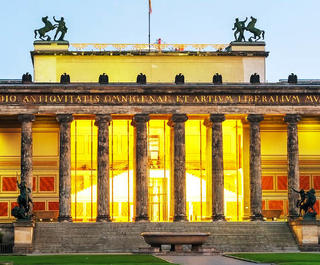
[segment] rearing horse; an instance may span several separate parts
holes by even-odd
[[[35,35],[35,38],[37,38],[37,33],[39,34],[39,38],[42,40],[50,41],[51,39],[49,35],[46,35],[46,33],[56,28],[56,26],[52,25],[52,23],[48,20],[48,16],[44,17],[42,17],[42,20],[45,25],[45,26],[39,29],[37,29],[34,31]],[[43,39],[46,37],[48,39]]]
[[[251,16],[251,20],[248,24],[246,28],[246,30],[254,34],[254,36],[251,36],[249,39],[250,42],[252,42],[252,38],[254,38],[255,41],[257,41],[262,38],[261,37],[261,35],[263,40],[264,38],[265,31],[261,30],[257,28],[255,28],[255,25],[257,21],[257,19]]]

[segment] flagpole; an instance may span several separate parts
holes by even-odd
[[[151,25],[150,20],[151,22],[150,17],[150,3],[149,3],[148,18],[148,23],[149,21],[148,26],[149,24],[148,38],[149,48],[149,53],[150,51],[151,47],[150,43],[151,45],[150,40],[150,23]]]

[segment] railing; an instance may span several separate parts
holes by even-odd
[[[164,43],[158,44],[159,43],[154,44],[150,44],[150,50],[149,48],[149,44],[122,44],[100,43],[71,43],[70,46],[71,49],[79,51],[85,50],[100,51],[147,51],[155,52],[168,51],[176,52],[187,51],[221,51],[230,45],[228,44],[168,44]]]
[[[0,254],[4,254],[13,253],[13,244],[0,243]]]

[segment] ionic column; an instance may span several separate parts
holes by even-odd
[[[185,155],[185,123],[188,118],[186,114],[173,114],[170,121],[169,120],[169,125],[173,127],[174,135],[174,217],[173,221],[187,221],[186,210],[186,178]]]
[[[247,119],[250,123],[250,196],[251,216],[251,220],[254,221],[259,220],[263,220],[262,209],[262,191],[261,168],[261,150],[260,127],[260,122],[264,119],[263,115],[255,114],[249,114]]]
[[[210,120],[212,123],[212,202],[212,221],[225,221],[224,210],[224,178],[223,155],[223,140],[222,127],[222,123],[225,119],[225,116],[222,114],[210,114]]]
[[[32,144],[33,140],[32,131],[32,123],[35,119],[35,116],[31,114],[23,114],[18,116],[18,119],[21,123],[21,182],[25,182],[28,188],[30,188],[31,192],[30,196],[32,197],[33,181],[33,175],[32,168],[33,170],[32,155],[32,149],[33,151]],[[31,207],[30,212],[31,214],[32,212],[32,206],[29,207]]]
[[[136,150],[135,157],[135,169],[136,175],[135,179],[136,183],[136,207],[135,220],[136,222],[145,221],[149,221],[148,210],[148,153],[147,130],[147,123],[150,118],[148,114],[136,114],[133,118],[132,125],[135,126],[135,145]]]
[[[71,211],[71,149],[70,128],[70,124],[73,120],[72,114],[59,114],[56,118],[60,125],[60,146],[59,169],[59,216],[58,218],[59,222],[72,222]]]
[[[97,215],[96,222],[110,222],[110,211],[109,200],[110,196],[109,185],[109,126],[112,119],[110,115],[96,115],[95,125],[98,126],[98,142],[97,165],[98,170],[97,183]]]
[[[299,211],[297,207],[296,208],[296,203],[299,198],[299,194],[293,191],[292,188],[299,191],[299,156],[298,137],[298,133],[297,124],[300,120],[302,116],[295,114],[288,114],[284,117],[284,121],[288,124],[287,131],[287,148],[288,170],[288,190],[289,218],[295,218],[299,216]]]

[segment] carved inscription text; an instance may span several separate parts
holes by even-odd
[[[237,95],[222,95],[192,95],[184,94],[174,95],[170,94],[166,95],[146,95],[136,94],[132,95],[124,94],[15,94],[7,94],[0,94],[0,105],[7,105],[55,105],[59,104],[64,105],[122,105],[165,105],[269,105],[273,106],[282,105],[316,105],[320,104],[320,95],[307,94],[299,95],[272,95],[268,94],[264,95],[245,95],[241,94]]]

